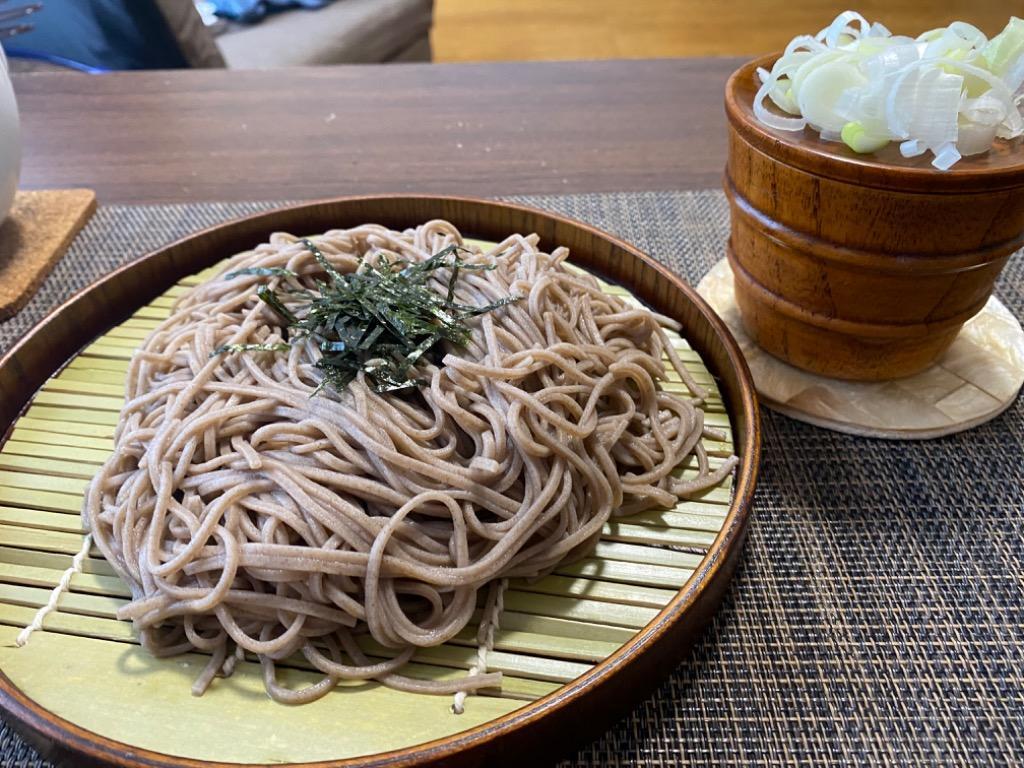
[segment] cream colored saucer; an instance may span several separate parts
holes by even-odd
[[[858,435],[894,439],[926,439],[963,431],[993,419],[1012,403],[1024,383],[1024,333],[1020,324],[999,300],[992,296],[982,311],[965,325],[956,339],[936,365],[915,376],[891,381],[865,383],[831,379],[800,370],[767,353],[754,343],[743,327],[735,300],[732,270],[724,258],[702,280],[697,289],[728,325],[747,359],[762,404],[774,410],[814,425]]]

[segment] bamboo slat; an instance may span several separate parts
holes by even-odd
[[[170,312],[175,299],[212,272],[208,270],[182,281],[87,347],[41,388],[0,449],[0,668],[40,703],[82,726],[130,744],[202,759],[273,762],[278,748],[290,761],[338,758],[339,748],[334,723],[345,721],[344,752],[353,755],[422,742],[498,717],[578,677],[629,640],[666,606],[700,565],[705,551],[723,525],[732,495],[732,479],[672,510],[655,510],[608,522],[593,555],[536,580],[515,580],[507,592],[488,667],[506,674],[502,688],[472,698],[465,716],[450,715],[446,699],[401,693],[373,684],[346,685],[315,704],[297,709],[272,704],[263,694],[258,665],[249,659],[230,680],[216,682],[203,698],[190,697],[189,683],[206,659],[196,654],[158,661],[141,650],[130,624],[115,617],[131,594],[109,565],[93,550],[36,633],[24,647],[15,648],[14,637],[45,603],[82,546],[81,499],[94,472],[110,454],[132,351]],[[446,645],[419,650],[404,673],[424,679],[450,679],[463,675],[477,661],[475,618],[474,623]],[[723,431],[725,440],[704,439],[714,467],[732,450],[731,427],[717,387],[698,356],[683,339],[672,340],[693,378],[708,389],[705,424]],[[282,679],[292,685],[315,680],[304,659],[284,661]],[[230,738],[209,736],[209,721],[225,722],[225,713],[239,713],[230,718]],[[388,711],[390,728],[380,728],[378,718],[350,718],[351,711]],[[145,728],[146,714],[171,712],[175,718],[161,718],[161,728]],[[386,658],[393,652],[366,639],[365,650],[373,657]],[[676,471],[684,478],[696,473],[693,459]],[[51,658],[61,658],[60,675],[49,672]],[[72,688],[60,682],[69,676],[86,682]],[[684,391],[674,372],[667,388]]]
[[[354,755],[379,751],[381,743],[409,746],[494,719],[521,706],[522,698],[475,697],[463,716],[451,716],[449,698],[412,696],[375,685],[345,685],[341,691],[305,707],[277,707],[262,713],[257,709],[265,700],[258,664],[241,663],[227,686],[213,686],[202,698],[190,696],[190,682],[206,662],[202,656],[188,655],[168,660],[155,659],[139,648],[97,638],[48,631],[36,634],[24,648],[13,648],[15,629],[0,632],[0,668],[54,713],[89,730],[143,748],[167,754],[194,753],[208,760],[263,764],[336,759],[341,748]],[[296,686],[313,682],[316,676],[301,670],[285,668],[280,676],[285,684]],[[527,690],[533,697],[551,689],[535,682]],[[465,673],[441,668],[432,673],[439,677]],[[369,712],[386,712],[388,717],[353,716]]]

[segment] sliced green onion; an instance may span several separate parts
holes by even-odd
[[[1024,82],[1024,19],[1011,18],[1006,28],[990,41],[976,26],[959,21],[914,37],[894,36],[883,25],[870,23],[855,11],[845,11],[815,36],[803,35],[794,38],[770,70],[758,69],[760,84],[753,106],[756,118],[773,130],[798,131],[810,126],[826,141],[842,141],[856,152],[872,153],[897,140],[904,156],[911,157],[931,151],[935,167],[945,171],[965,155],[987,151],[995,137],[1010,139],[1024,135],[1021,99],[1013,96]]]

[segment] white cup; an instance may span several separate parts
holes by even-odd
[[[18,110],[8,71],[7,61],[0,47],[0,222],[5,219],[13,203],[18,184],[21,160],[21,143]]]

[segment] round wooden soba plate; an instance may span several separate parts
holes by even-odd
[[[754,389],[742,355],[725,325],[692,289],[671,272],[631,246],[589,226],[542,211],[500,203],[449,197],[347,197],[266,212],[208,229],[163,248],[111,273],[57,308],[0,360],[0,430],[8,447],[32,434],[32,407],[45,418],[53,396],[77,403],[103,399],[101,394],[68,395],[74,388],[49,393],[44,385],[85,347],[182,280],[226,257],[265,241],[272,232],[314,233],[372,222],[400,230],[438,217],[450,220],[467,236],[496,242],[515,232],[539,234],[542,247],[568,246],[572,263],[626,289],[654,309],[680,321],[683,335],[711,375],[720,395],[740,464],[728,495],[717,509],[718,521],[697,556],[671,546],[659,550],[665,558],[693,557],[691,574],[668,594],[668,601],[597,662],[575,677],[547,687],[540,697],[481,720],[480,713],[449,729],[457,732],[362,756],[328,755],[301,764],[311,766],[523,765],[538,757],[550,759],[599,734],[648,693],[683,658],[719,604],[739,557],[750,513],[760,450],[759,424]],[[134,743],[109,737],[35,692],[31,685],[14,683],[48,673],[14,663],[10,640],[4,640],[7,656],[0,655],[0,702],[5,718],[50,757],[73,765],[191,767],[302,762],[286,752],[253,759],[253,750],[220,743],[213,759],[187,757],[189,749],[154,749],[152,740]],[[0,605],[0,628],[9,634],[33,612],[31,599],[50,583],[20,577],[16,558],[1,563],[8,592],[28,595],[18,608]],[[98,688],[91,717],[139,717],[142,729],[172,729],[177,712],[149,712],[141,705],[121,713],[107,683]],[[395,712],[368,710],[361,705],[338,722],[309,717],[304,737],[330,739],[330,729],[346,730],[348,721],[375,719],[386,732],[397,716]],[[61,658],[61,642],[78,642],[75,627],[64,631],[45,623],[47,630],[29,639],[41,651],[53,642],[53,676],[76,674],[73,658]],[[60,476],[33,494],[50,494],[59,501],[61,487],[78,488],[82,480]],[[135,676],[125,686],[145,686],[149,678],[125,660],[113,675]],[[71,555],[57,547],[42,554],[45,567],[59,568]],[[109,599],[98,587],[90,594],[65,595],[87,606]],[[614,588],[644,594],[658,591],[632,586],[627,578]],[[59,459],[13,457],[30,467]],[[617,552],[635,551],[627,540],[609,544]],[[138,658],[129,640],[122,644],[124,659]],[[212,733],[194,736],[217,739],[217,721],[208,723]],[[44,475],[14,475],[0,468],[2,477],[40,478]],[[111,584],[93,572],[89,584]],[[69,680],[65,685],[79,689],[89,681]],[[37,535],[30,528],[18,528],[17,536]],[[96,612],[81,619],[99,626]],[[251,692],[251,699],[264,707],[264,698]],[[14,427],[23,414],[30,426]],[[14,508],[14,519],[27,510]]]

